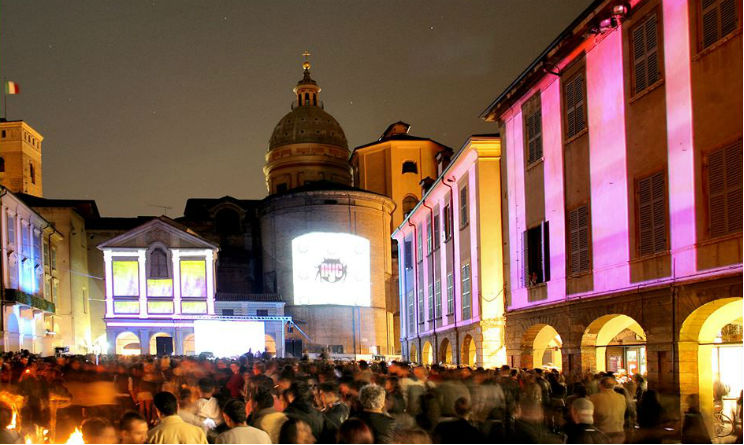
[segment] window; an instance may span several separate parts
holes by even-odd
[[[56,248],[57,247],[53,246],[51,248],[51,261],[50,261],[52,270],[53,269],[56,269],[56,261],[57,259]]]
[[[423,259],[423,254],[422,227],[418,226],[420,227],[417,227],[417,262],[421,262]]]
[[[460,228],[467,226],[468,222],[468,189],[467,184],[460,189],[460,198],[459,202],[460,208]]]
[[[414,296],[413,290],[409,290],[407,294],[407,304],[408,312],[407,310],[408,320],[408,329],[409,333],[413,333],[415,329],[415,317]]]
[[[525,268],[524,273],[525,286],[533,286],[537,284],[549,281],[550,277],[549,262],[549,237],[548,222],[546,221],[539,225],[524,232],[523,237],[523,260]]]
[[[461,267],[462,274],[461,278],[462,286],[462,319],[465,320],[470,319],[472,316],[471,299],[472,301],[471,290],[471,286],[470,265],[466,264]]]
[[[434,319],[442,315],[442,306],[441,283],[439,279],[436,279],[434,283],[434,290],[435,310]]]
[[[404,268],[407,269],[412,269],[413,264],[412,255],[412,242],[407,240],[405,241],[404,242]]]
[[[445,241],[450,240],[452,233],[452,214],[450,205],[446,205],[444,209],[444,237]]]
[[[569,274],[579,274],[590,270],[591,266],[591,261],[590,256],[591,252],[590,245],[590,218],[589,207],[585,205],[568,212],[569,240]]]
[[[29,163],[29,173],[32,185],[33,184],[35,184],[35,171],[33,163]]]
[[[447,276],[447,315],[450,315],[454,313],[454,281],[452,273],[448,273]]]
[[[433,219],[434,219],[433,228],[433,250],[437,250],[441,241],[440,222],[439,216],[440,215],[436,214]]]
[[[432,224],[430,219],[428,219],[426,225],[426,231],[427,251],[427,255],[431,254],[433,249],[432,242]]]
[[[429,283],[428,288],[428,294],[427,298],[428,302],[428,320],[430,321],[434,319],[435,318],[434,309],[434,287],[433,283]]]
[[[527,165],[531,164],[543,158],[541,117],[541,106],[540,95],[537,93],[523,105],[523,114],[525,142],[525,146],[527,149]]]
[[[7,238],[8,244],[16,245],[16,219],[14,215],[7,214]]]
[[[234,309],[222,309],[222,316],[234,316]]]
[[[5,138],[6,136],[6,130],[2,130],[2,135],[1,133],[2,138]]]
[[[0,157],[0,172],[5,172],[5,162],[4,158]]]
[[[564,85],[564,96],[566,119],[566,138],[570,138],[576,135],[586,128],[586,124],[584,100],[584,77],[583,73],[579,73],[569,80]]]
[[[646,255],[667,250],[666,243],[666,230],[665,179],[664,172],[660,172],[651,176],[644,178],[639,181],[638,203],[639,203],[638,213],[639,217],[638,221],[639,233],[639,255]]]
[[[257,310],[256,311],[256,316],[268,316],[268,309],[259,309]]]
[[[634,68],[633,77],[634,82],[633,89],[634,94],[642,91],[654,84],[660,79],[658,46],[657,15],[653,13],[647,16],[637,25],[631,30],[633,63]]]
[[[33,231],[31,232],[33,251],[33,255],[35,260],[38,265],[43,266],[43,262],[41,256],[41,234],[37,234]]]
[[[402,172],[403,174],[408,173],[414,173],[414,174],[418,173],[417,166],[416,162],[412,161],[404,161],[402,165]]]
[[[710,236],[715,237],[742,231],[742,141],[739,140],[730,146],[714,151],[708,155],[708,178],[710,229]]]
[[[724,37],[732,33],[738,26],[737,0],[702,0],[700,14],[701,18],[702,44],[703,49],[712,45]]]
[[[150,254],[150,278],[169,278],[168,257],[164,250],[160,248],[154,248]]]
[[[418,293],[418,320],[419,324],[423,324],[424,322],[424,302],[423,289],[419,288]]]
[[[416,197],[412,195],[408,195],[403,199],[403,203],[402,208],[404,215],[406,215],[411,212],[416,205],[418,201]]]

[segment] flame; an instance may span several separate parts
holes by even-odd
[[[30,435],[26,434],[28,435],[25,435],[25,441],[24,443],[28,445],[28,444],[32,444],[34,443]]]
[[[74,432],[73,432],[65,443],[67,445],[83,445],[85,444],[82,433],[79,429],[80,428],[75,428]]]
[[[14,411],[13,409],[11,422],[7,425],[7,429],[10,430],[14,430],[16,427],[17,414],[15,410]]]

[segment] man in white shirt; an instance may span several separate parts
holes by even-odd
[[[218,401],[213,395],[215,390],[215,385],[212,379],[208,378],[203,378],[198,381],[200,396],[195,405],[196,411],[196,415],[203,424],[206,429],[210,430],[223,423],[221,412]]]
[[[272,443],[268,434],[265,431],[246,425],[246,406],[243,401],[236,399],[231,399],[225,405],[222,412],[222,415],[226,424],[230,429],[220,434],[215,441],[216,444],[270,444]]]

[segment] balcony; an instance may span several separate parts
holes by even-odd
[[[44,299],[16,289],[5,289],[4,296],[4,303],[9,303],[22,304],[40,310],[51,313],[55,313],[55,304]]]
[[[271,293],[262,293],[258,294],[248,293],[239,293],[217,292],[215,296],[215,301],[228,301],[237,302],[246,301],[269,302],[283,302],[279,294]]]

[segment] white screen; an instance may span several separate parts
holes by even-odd
[[[201,320],[194,320],[195,349],[197,354],[204,352],[211,352],[217,357],[227,357],[244,355],[249,349],[254,353],[265,350],[265,337],[264,326],[263,322],[243,321]]]
[[[292,253],[294,304],[299,305],[328,304],[356,306],[370,306],[370,241],[360,236],[345,233],[312,232],[296,237],[292,242]]]

